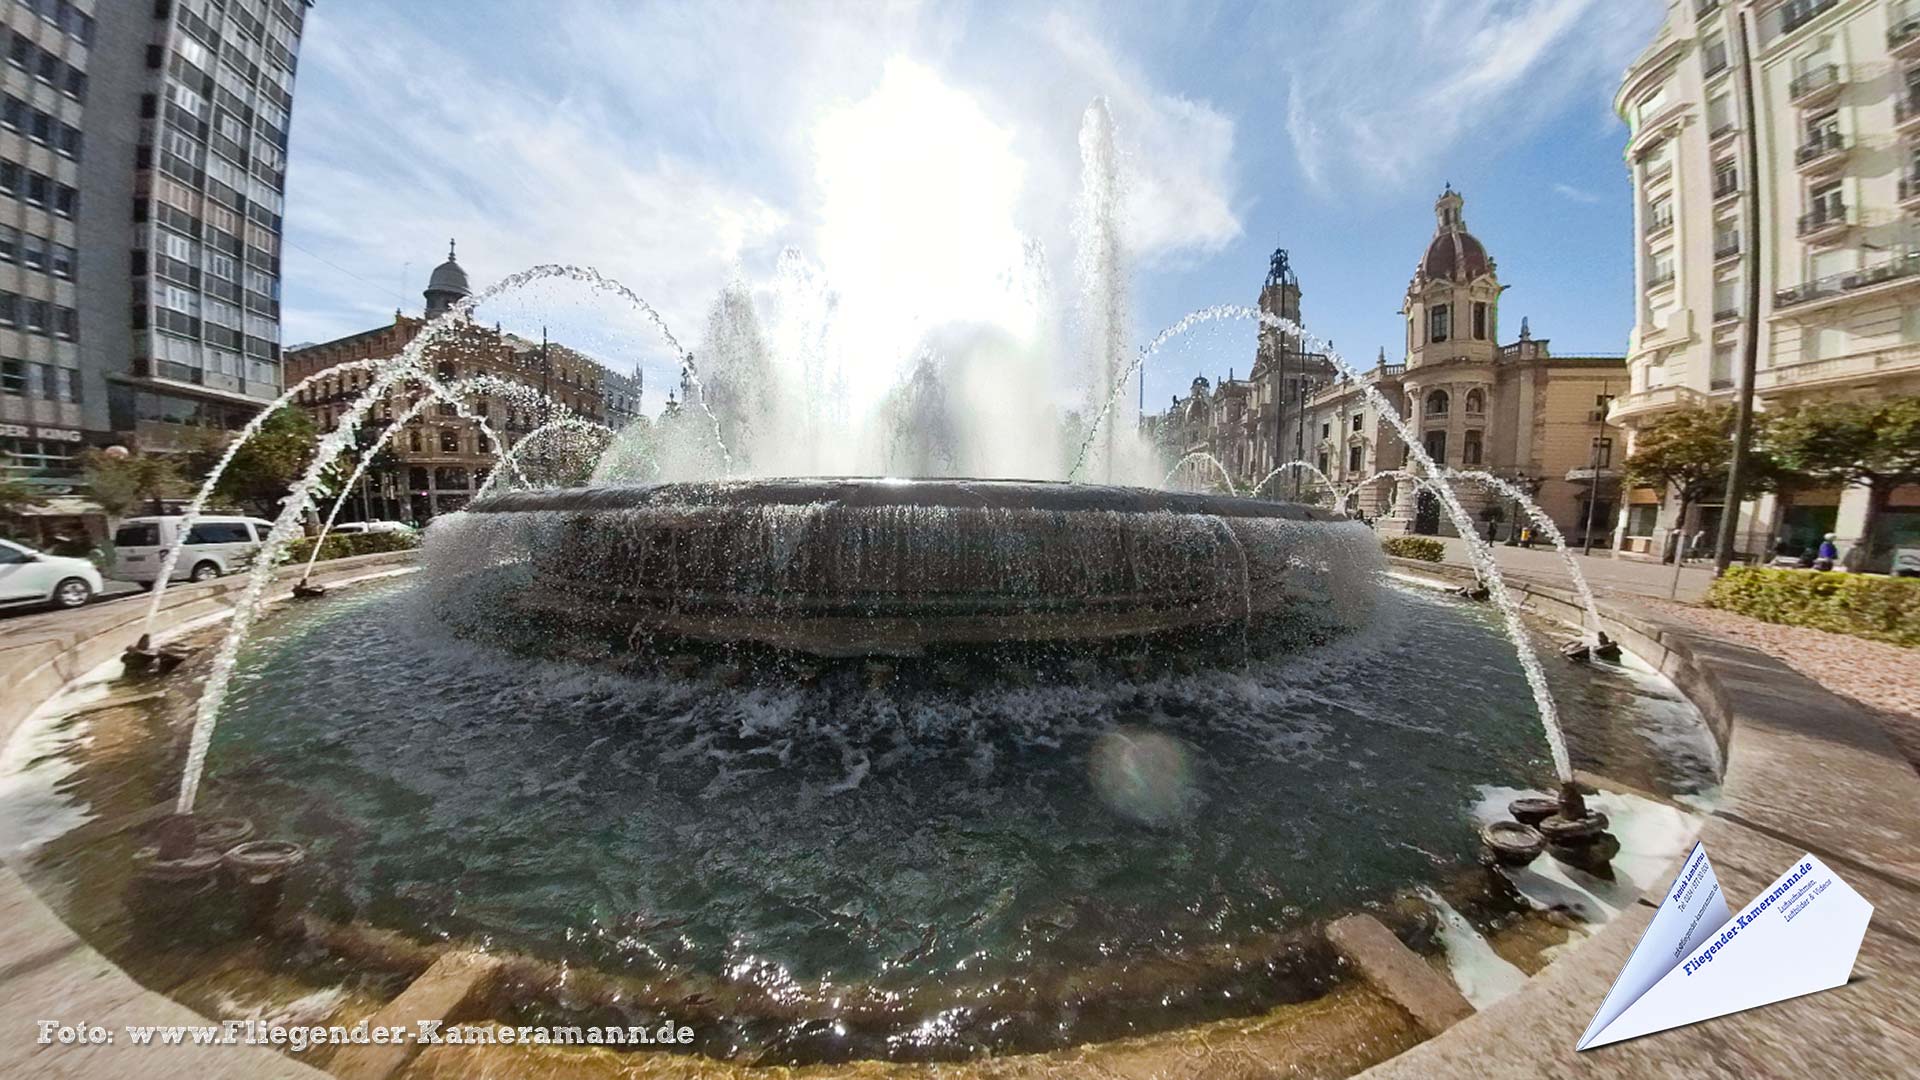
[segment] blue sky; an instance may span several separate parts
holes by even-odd
[[[715,294],[735,282],[775,305],[796,276],[831,287],[856,377],[879,383],[944,319],[1072,324],[1079,125],[1092,98],[1110,101],[1120,148],[1135,341],[1210,303],[1252,303],[1274,246],[1287,246],[1303,282],[1307,327],[1353,357],[1398,356],[1400,295],[1433,227],[1431,202],[1446,181],[1467,194],[1466,221],[1497,258],[1504,284],[1502,339],[1515,337],[1522,314],[1561,351],[1623,352],[1632,317],[1631,194],[1620,155],[1626,133],[1609,108],[1623,66],[1651,37],[1664,6],[1657,0],[1275,0],[1269,3],[1071,4],[688,3],[321,0],[309,17],[297,82],[289,179],[284,297],[289,344],[355,332],[417,307],[426,275],[454,236],[476,286],[537,262],[589,264],[645,296],[695,349]],[[658,408],[673,362],[654,335],[610,302],[553,285],[492,305],[482,314],[526,333],[553,324],[556,337],[648,370],[649,408]],[[1246,371],[1254,332],[1237,325],[1195,335],[1164,354],[1147,376],[1148,407],[1162,406],[1195,375]],[[1074,365],[1052,366],[1035,384],[1070,397]]]

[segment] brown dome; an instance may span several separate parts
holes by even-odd
[[[1462,228],[1444,229],[1434,237],[1422,261],[1420,268],[1422,274],[1429,279],[1447,279],[1465,283],[1493,271],[1493,264],[1481,242]]]

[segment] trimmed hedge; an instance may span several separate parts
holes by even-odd
[[[321,560],[413,549],[420,546],[419,533],[411,531],[341,534],[328,534],[321,553]],[[290,542],[285,550],[285,562],[304,562],[312,555],[314,537],[303,537]]]
[[[1920,648],[1920,579],[1891,577],[1883,575],[1742,566],[1732,566],[1713,583],[1705,604],[1772,623],[1808,627]]]
[[[1433,562],[1441,562],[1444,554],[1444,546],[1439,540],[1422,536],[1394,536],[1382,540],[1382,547],[1387,555]]]

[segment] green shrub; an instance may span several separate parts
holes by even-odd
[[[1418,536],[1394,536],[1382,540],[1382,546],[1386,555],[1432,562],[1441,562],[1444,554],[1444,545],[1438,540],[1430,537]]]
[[[413,549],[420,545],[419,534],[413,531],[384,532],[343,534],[334,533],[328,535],[321,551],[321,560]],[[291,542],[285,550],[284,562],[305,562],[313,553],[314,537],[302,537]]]
[[[1706,600],[1707,605],[1773,623],[1814,628],[1913,647],[1920,646],[1920,579],[1896,578],[1882,575],[1734,566],[1714,582]]]

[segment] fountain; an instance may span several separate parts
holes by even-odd
[[[355,364],[371,376],[291,490],[226,627],[208,631],[184,755],[149,750],[175,813],[122,858],[143,884],[129,904],[213,905],[216,875],[248,934],[370,925],[420,941],[480,942],[510,963],[509,1019],[674,1018],[699,1026],[698,1054],[752,1062],[943,1061],[1065,1047],[1302,1006],[1351,981],[1318,928],[1354,910],[1435,909],[1422,897],[1475,893],[1501,921],[1538,917],[1508,870],[1546,852],[1604,875],[1607,818],[1585,807],[1564,730],[1648,789],[1698,791],[1707,781],[1663,756],[1642,686],[1607,665],[1543,667],[1484,546],[1471,548],[1498,607],[1475,606],[1391,580],[1373,531],[1338,512],[1261,497],[1284,469],[1309,469],[1343,506],[1347,494],[1306,461],[1282,464],[1241,496],[1223,463],[1200,451],[1167,465],[1111,412],[1120,393],[1161,345],[1203,321],[1264,316],[1228,307],[1196,313],[1136,352],[1127,349],[1121,169],[1110,115],[1097,103],[1082,123],[1078,340],[1056,352],[1096,395],[1090,426],[1035,409],[1021,386],[984,408],[974,396],[1030,345],[976,329],[934,334],[866,415],[847,422],[814,306],[763,320],[750,290],[728,288],[710,318],[699,365],[642,298],[592,270],[537,266],[454,308],[394,357]],[[531,392],[490,381],[435,379],[427,350],[471,323],[475,305],[546,279],[575,282],[641,311],[686,368],[688,407],[615,434],[564,412],[509,447],[465,401]],[[444,402],[487,434],[498,462],[470,507],[430,523],[415,574],[265,613],[279,552],[332,494],[303,582],[367,462],[416,414]],[[585,486],[556,486],[525,462],[550,438],[568,438],[595,465]],[[369,441],[337,494],[328,482],[376,401],[409,388],[421,396]],[[1552,772],[1560,793],[1483,830],[1467,809]],[[815,298],[824,286],[790,253],[777,292]],[[1417,473],[1463,519],[1444,474],[1411,443]],[[1167,490],[1189,468],[1219,475],[1227,495]],[[100,774],[84,767],[63,789],[97,796]]]

